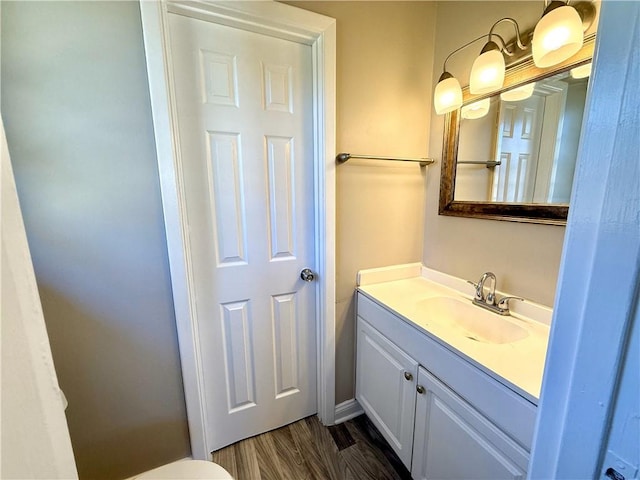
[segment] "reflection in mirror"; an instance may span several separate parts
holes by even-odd
[[[455,181],[454,200],[459,201],[568,205],[570,196],[591,64],[588,64],[513,88],[488,98],[466,104],[461,109]]]

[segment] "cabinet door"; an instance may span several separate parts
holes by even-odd
[[[411,468],[416,391],[417,362],[384,337],[376,330],[359,317],[358,321],[357,342],[356,397],[363,409],[392,447],[407,468]]]
[[[420,366],[418,377],[414,442],[414,453],[411,473],[414,479],[444,480],[449,479],[525,479],[529,454],[509,438],[493,424],[425,369]]]

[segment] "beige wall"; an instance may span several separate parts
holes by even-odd
[[[429,2],[320,2],[295,1],[287,3],[337,19],[337,152],[420,157],[427,157],[430,114],[430,101],[435,5]],[[424,170],[417,165],[352,160],[337,169],[337,321],[336,330],[337,352],[336,402],[340,403],[354,397],[354,311],[353,296],[356,272],[360,269],[421,260],[425,194]]]
[[[430,155],[438,160],[438,164],[430,169],[427,181],[427,195],[423,261],[426,266],[463,278],[477,280],[484,271],[492,271],[497,275],[498,288],[546,305],[553,305],[565,228],[558,226],[539,225],[443,216],[438,215],[440,165],[444,118],[433,113],[431,122],[430,143]],[[449,53],[466,42],[487,32],[494,21],[505,16],[511,16],[523,24],[525,29],[533,26],[541,14],[543,3],[538,1],[496,2],[456,2],[438,2],[435,59],[433,76],[435,83],[442,71],[442,63]],[[468,83],[468,76],[473,60],[483,46],[479,41],[477,48],[471,47],[455,55],[448,64],[448,68],[464,85]],[[500,25],[498,32],[510,38],[509,24]]]
[[[463,278],[476,280],[485,271],[494,271],[498,278],[498,288],[546,305],[553,305],[565,227],[439,216],[438,209],[441,155],[444,117],[436,116],[431,107],[432,90],[440,74],[444,58],[457,47],[487,32],[493,21],[505,16],[515,17],[524,29],[533,27],[543,11],[540,1],[501,2],[457,1],[431,2],[339,2],[289,1],[293,5],[336,18],[338,22],[337,89],[337,151],[342,152],[418,156],[428,155],[438,160],[434,166],[421,170],[414,165],[352,161],[337,168],[337,360],[336,399],[338,403],[353,397],[354,391],[354,313],[353,294],[356,273],[359,269],[421,260],[429,267]],[[449,68],[465,85],[473,60],[483,45],[479,41],[477,48],[471,47],[457,54],[449,63]],[[509,24],[503,24],[496,31],[512,37]]]

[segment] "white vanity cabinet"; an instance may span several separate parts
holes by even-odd
[[[453,351],[363,294],[358,292],[356,391],[356,399],[410,471],[414,479],[525,479],[537,407]]]

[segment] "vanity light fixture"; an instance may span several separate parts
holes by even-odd
[[[483,48],[480,55],[476,58],[473,64],[470,76],[469,90],[473,94],[482,94],[497,90],[503,86],[506,68],[504,57],[499,46],[494,41],[489,41]]]
[[[531,82],[533,83],[526,84],[520,87],[515,88],[501,93],[500,96],[501,100],[505,101],[509,101],[513,102],[527,99],[531,97],[534,91],[535,87],[535,82]]]
[[[583,33],[591,24],[595,15],[595,9],[590,1],[580,2],[574,6],[564,1],[554,0],[549,3],[546,7],[542,16],[534,30],[532,40],[526,45],[522,43],[519,25],[514,19],[506,17],[500,19],[493,24],[488,34],[478,37],[455,50],[446,57],[443,66],[443,72],[434,91],[434,106],[437,114],[445,114],[462,107],[462,93],[459,82],[447,69],[446,65],[451,56],[481,39],[487,38],[487,42],[474,62],[470,73],[469,90],[470,94],[484,94],[501,89],[504,83],[506,66],[505,57],[514,57],[518,51],[525,52],[531,48],[534,64],[539,68],[546,68],[563,62],[579,51],[583,44]],[[515,30],[515,37],[511,49],[500,35],[494,33],[496,26],[503,22],[511,23]],[[524,95],[526,90],[518,93]],[[515,88],[512,95],[516,95]]]
[[[458,109],[462,104],[462,91],[458,80],[445,70],[439,80],[434,93],[434,105],[437,114],[445,114]]]
[[[553,0],[546,8],[541,19],[536,25],[532,41],[532,52],[535,65],[540,68],[545,68],[558,64],[571,57],[581,49],[583,44],[583,22],[577,10],[563,1]]]
[[[478,119],[486,116],[490,109],[490,98],[485,98],[485,99],[466,105],[462,107],[461,114],[462,118],[469,119]]]
[[[570,70],[570,76],[575,79],[579,79],[589,77],[591,74],[592,68],[592,64],[590,61],[589,63],[576,67]]]

